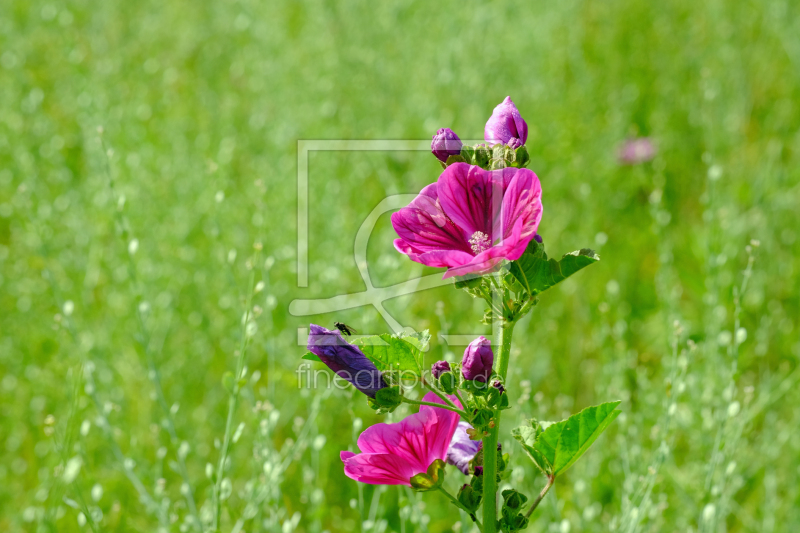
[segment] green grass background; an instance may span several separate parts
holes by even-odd
[[[310,286],[296,287],[297,139],[428,139],[438,127],[450,127],[464,138],[479,138],[493,107],[510,94],[530,126],[531,167],[542,180],[545,209],[540,231],[552,256],[583,247],[595,248],[603,260],[549,292],[516,332],[509,390],[516,408],[504,420],[502,442],[513,455],[510,484],[532,497],[543,484],[506,432],[530,415],[550,421],[593,404],[621,398],[623,414],[546,498],[530,531],[604,531],[780,532],[800,529],[798,206],[800,202],[800,6],[788,0],[477,2],[56,1],[4,0],[0,6],[0,525],[2,531],[192,531],[190,497],[207,523],[213,484],[204,471],[218,461],[229,403],[222,376],[235,368],[250,277],[265,285],[252,299],[263,311],[251,321],[246,384],[232,423],[243,428],[230,453],[221,531],[467,531],[467,523],[444,498],[360,485],[344,477],[338,451],[354,446],[359,428],[379,421],[357,394],[297,389],[298,329],[310,321],[287,312],[292,299],[326,297],[364,289],[351,252],[355,233],[367,214],[388,194],[416,192],[441,172],[432,155],[419,152],[314,152],[309,159]],[[434,341],[426,359],[461,356],[438,340],[438,333],[476,333],[483,308],[463,293],[446,287],[388,301],[387,307],[402,323],[432,330]],[[383,216],[371,238],[368,257],[373,284],[383,287],[409,278],[415,266],[394,251],[388,215]],[[619,142],[636,135],[653,137],[659,155],[648,164],[624,168],[615,161]],[[326,326],[339,319],[369,334],[388,329],[373,308],[363,308],[310,318]],[[457,491],[461,475],[450,469],[447,486]],[[154,389],[161,382],[167,417]]]

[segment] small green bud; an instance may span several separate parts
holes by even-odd
[[[474,487],[468,484],[464,484],[459,491],[457,498],[460,503],[470,512],[475,513],[480,505],[482,498],[482,494],[474,489]]]
[[[518,147],[515,151],[515,161],[513,166],[518,168],[522,168],[526,167],[530,160],[530,156],[525,145]]]
[[[514,510],[519,510],[524,504],[528,499],[525,495],[513,489],[503,490],[502,495],[504,499],[504,506]]]
[[[439,384],[443,392],[447,394],[452,394],[456,387],[456,378],[452,372],[443,372],[439,378]]]
[[[402,402],[402,396],[399,385],[380,389],[377,391],[374,399],[368,398],[368,405],[379,414],[389,413],[395,410]]]

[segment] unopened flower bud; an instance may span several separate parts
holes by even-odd
[[[462,361],[462,374],[465,380],[476,380],[480,382],[486,382],[491,375],[494,358],[490,341],[481,335],[471,343],[465,351]]]
[[[494,388],[498,389],[498,390],[501,394],[505,392],[504,386],[502,384],[499,380],[498,381],[494,381],[492,385],[493,385]]]
[[[444,163],[446,162],[449,156],[460,154],[462,147],[462,143],[459,137],[449,128],[440,128],[433,137],[431,145],[431,150],[434,156]]]
[[[484,136],[487,143],[491,145],[496,144],[506,144],[515,149],[525,144],[528,136],[528,129],[527,124],[522,117],[510,97],[506,97],[503,102],[494,108],[492,115],[487,122],[485,126]]]
[[[475,466],[474,471],[474,475],[477,476],[482,476],[483,474],[483,466]]]
[[[446,361],[440,360],[433,364],[431,371],[434,378],[438,379],[443,373],[451,370],[450,364]]]

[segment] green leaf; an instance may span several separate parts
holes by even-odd
[[[426,351],[431,338],[430,331],[426,329],[420,332],[409,333],[405,332],[399,334],[397,337],[412,345],[420,352],[424,352]]]
[[[312,361],[321,362],[320,358],[315,354],[309,351],[305,354],[302,357],[303,360],[307,360]]]
[[[544,245],[532,240],[521,258],[511,263],[510,271],[532,297],[546,290],[591,264],[599,260],[599,256],[591,249],[583,249],[565,254],[560,261],[548,258],[544,249]]]
[[[536,439],[542,431],[537,427],[523,426],[512,429],[512,435],[522,446],[535,466],[546,475],[552,475],[552,467],[542,454],[536,447]]]
[[[563,421],[551,425],[536,438],[534,448],[552,468],[551,474],[558,475],[565,471],[581,457],[591,445],[620,413],[616,408],[621,401],[615,401],[587,408]]]
[[[421,375],[421,360],[420,351],[412,344],[403,339],[394,337],[388,334],[382,334],[378,336],[362,337],[352,343],[359,346],[364,354],[372,361],[381,372],[411,372],[417,377]]]

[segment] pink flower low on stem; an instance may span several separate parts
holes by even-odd
[[[409,205],[391,216],[392,225],[400,238],[394,241],[395,248],[414,261],[428,266],[449,268],[443,278],[487,273],[502,261],[519,259],[536,232],[542,215],[541,188],[538,178],[531,170],[512,167],[490,171],[463,163],[455,163],[446,168],[436,183],[426,186]]]
[[[411,486],[410,479],[415,475],[426,472],[429,466],[437,459],[446,460],[449,447],[459,421],[459,414],[449,410],[422,405],[418,413],[409,416],[397,423],[380,423],[367,428],[359,437],[357,443],[361,453],[357,454],[349,451],[341,451],[340,456],[344,464],[345,475],[354,480],[369,484],[400,485]],[[422,400],[444,405],[444,400],[430,391]],[[454,396],[450,396],[451,401],[460,409],[460,404]]]

